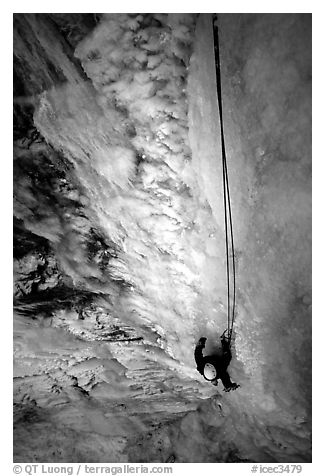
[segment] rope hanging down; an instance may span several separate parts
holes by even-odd
[[[220,123],[221,139],[222,158],[223,174],[223,191],[224,207],[225,229],[227,277],[227,330],[226,330],[229,341],[231,341],[235,315],[236,282],[235,267],[234,245],[231,207],[229,186],[224,132],[222,106],[221,78],[220,65],[219,43],[219,39],[217,21],[217,16],[213,14],[213,25],[214,47],[216,74],[217,90]],[[230,283],[232,273],[232,286]],[[231,301],[231,293],[232,295],[232,304]]]

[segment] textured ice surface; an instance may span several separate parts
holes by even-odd
[[[15,54],[34,72],[28,84],[37,95],[33,121],[46,142],[28,147],[16,142],[15,214],[29,231],[47,240],[59,276],[75,301],[68,306],[61,288],[51,300],[51,313],[39,314],[32,294],[19,308],[30,315],[15,314],[15,461],[165,461],[172,452],[182,462],[249,461],[310,461],[311,311],[310,20],[307,15],[219,15],[219,22],[225,127],[238,275],[238,299],[231,375],[242,387],[228,395],[204,381],[194,368],[193,346],[200,335],[208,336],[207,351],[213,351],[216,339],[226,328],[226,286],[220,148],[210,15],[170,14],[139,15],[105,14],[95,28],[71,49],[46,16],[20,15]],[[44,259],[31,250],[17,264],[17,281],[24,283],[25,294],[43,271],[36,267]],[[42,278],[43,288],[51,289],[52,278]],[[55,65],[47,72],[45,58]],[[34,55],[30,55],[25,44],[32,44]],[[73,293],[82,293],[77,305]],[[31,173],[25,163],[34,164]]]

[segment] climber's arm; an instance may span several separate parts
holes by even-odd
[[[197,369],[202,375],[203,371],[204,365],[203,348],[205,347],[205,344],[206,338],[201,337],[203,338],[200,338],[196,345],[194,353],[195,361],[196,361]]]

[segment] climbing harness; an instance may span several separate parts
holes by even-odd
[[[217,15],[212,15],[213,27],[214,47],[216,74],[218,104],[220,124],[222,160],[223,172],[223,191],[224,207],[225,229],[226,258],[227,274],[227,328],[223,335],[225,338],[225,333],[230,346],[232,336],[235,314],[236,283],[235,266],[234,245],[232,219],[230,196],[227,163],[223,121],[222,102],[221,79],[220,61],[219,46],[219,38],[217,22]],[[230,283],[231,279],[231,273],[232,275],[232,283]]]

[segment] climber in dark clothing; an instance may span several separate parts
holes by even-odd
[[[217,355],[203,356],[203,352],[207,338],[203,337],[200,338],[196,345],[194,355],[197,366],[197,370],[202,374],[205,379],[209,381],[214,385],[218,385],[218,379],[221,379],[224,386],[224,391],[229,392],[227,391],[233,390],[239,387],[238,384],[231,382],[227,369],[232,358],[229,339],[224,334],[221,338],[222,350],[222,355]]]

